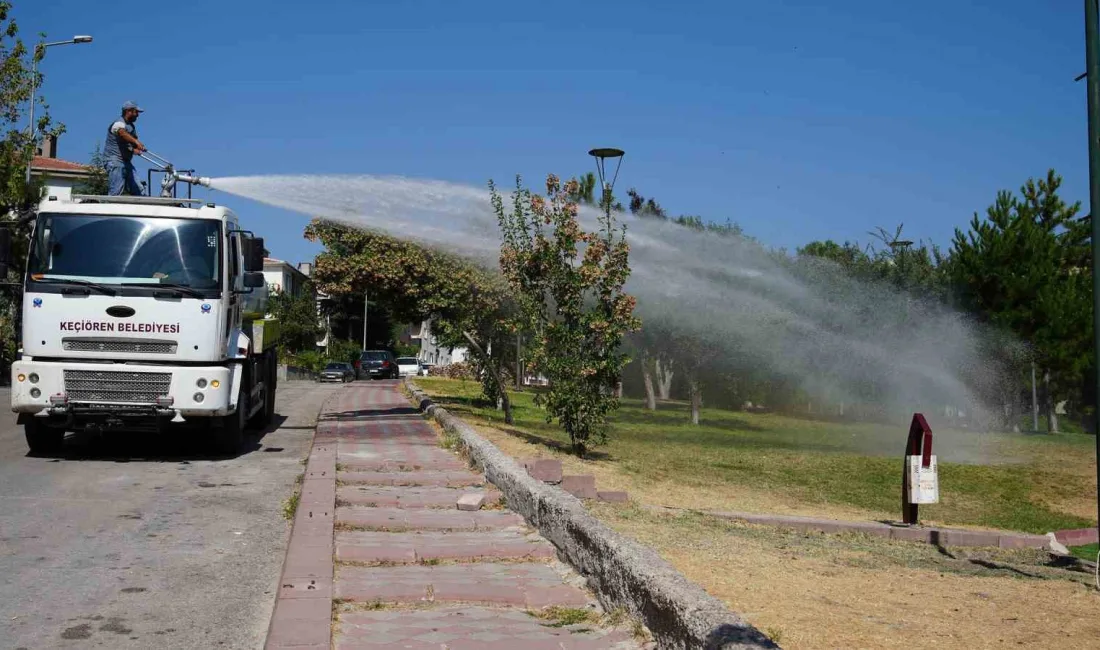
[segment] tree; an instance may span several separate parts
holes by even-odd
[[[406,323],[431,319],[433,333],[442,345],[470,347],[472,363],[476,366],[485,397],[499,406],[508,424],[513,420],[505,370],[510,359],[508,342],[514,334],[511,322],[508,292],[498,276],[464,259],[375,232],[332,221],[314,219],[305,230],[306,239],[324,244],[326,250],[318,255],[312,277],[320,289],[330,296],[362,296],[369,287],[371,301],[385,306],[394,321]]]
[[[271,294],[268,301],[268,311],[279,323],[281,335],[280,342],[280,353],[285,355],[315,349],[317,340],[325,333],[320,324],[315,300],[311,285],[307,283],[304,291],[297,295],[275,290]]]
[[[26,184],[26,168],[34,154],[36,140],[22,125],[24,114],[31,100],[31,87],[42,88],[43,74],[32,72],[31,60],[41,61],[46,51],[40,38],[31,51],[18,36],[19,31],[15,20],[10,17],[12,2],[0,0],[0,135],[0,209],[5,214],[13,210],[20,211],[33,208],[41,197],[41,184]],[[40,95],[33,98],[38,106],[35,116],[34,132],[49,136],[58,136],[64,132],[64,125],[53,125],[46,103]],[[38,76],[32,82],[33,73]]]
[[[20,37],[17,23],[11,18],[12,2],[0,0],[0,218],[28,215],[36,207],[43,193],[42,180],[35,178],[26,183],[26,171],[35,151],[35,133],[56,137],[64,132],[64,126],[52,123],[46,103],[41,96],[32,97],[32,87],[42,88],[43,75],[39,72],[33,80],[32,61],[40,61],[47,50],[42,46],[45,34],[41,34],[30,50]],[[14,285],[0,300],[0,333],[4,340],[2,352],[4,371],[15,353],[17,328],[15,314],[20,298],[18,285]],[[5,225],[13,231],[11,254],[13,261],[7,280],[24,269],[28,243],[30,219],[20,219]],[[38,105],[34,123],[29,130],[23,124],[24,114],[32,100]]]
[[[647,199],[639,193],[632,187],[627,193],[630,199],[629,204],[629,208],[631,213],[637,216],[645,216],[663,219],[667,219],[667,215],[664,209],[652,198]]]
[[[97,145],[86,167],[89,175],[75,187],[76,193],[92,195],[107,195],[109,191],[109,181],[106,167],[107,159],[100,146]]]
[[[570,181],[563,186],[556,176],[547,177],[545,197],[530,193],[518,177],[510,211],[505,209],[503,198],[490,181],[491,200],[502,234],[500,262],[502,272],[518,302],[517,322],[526,330],[535,332],[529,351],[531,366],[550,380],[549,390],[536,397],[546,408],[548,422],[556,418],[570,437],[574,452],[583,458],[590,440],[606,440],[606,416],[619,405],[614,389],[629,358],[620,350],[625,335],[640,326],[634,315],[635,299],[621,290],[630,273],[625,228],[617,229],[613,215],[601,216],[599,232],[584,232],[578,221],[578,204],[571,198],[577,194],[577,180]]]
[[[982,220],[975,213],[967,234],[956,228],[949,270],[963,305],[991,324],[1008,330],[1030,345],[1032,358],[1039,367],[1043,378],[1042,408],[1048,418],[1048,431],[1058,431],[1055,403],[1079,390],[1092,360],[1091,264],[1087,253],[1089,224],[1075,217],[1081,204],[1066,204],[1057,194],[1062,179],[1051,169],[1044,179],[1029,179],[1021,189],[1020,199],[1003,190]]]
[[[577,184],[575,192],[571,197],[574,202],[586,205],[595,205],[594,193],[597,183],[597,177],[593,172],[589,171],[579,176],[577,180]]]

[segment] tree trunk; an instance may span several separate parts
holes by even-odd
[[[477,342],[475,338],[468,332],[463,332],[464,336],[470,344],[471,348],[474,352],[482,361],[482,366],[486,372],[489,372],[496,385],[498,393],[498,408],[504,410],[505,424],[513,424],[513,416],[511,403],[509,398],[501,369],[497,367],[493,360]]]
[[[1058,417],[1056,411],[1056,403],[1050,387],[1050,383],[1051,379],[1049,370],[1044,372],[1044,380],[1043,378],[1044,388],[1043,405],[1046,410],[1048,425],[1048,434],[1053,433],[1059,433]]]
[[[656,410],[656,392],[655,394],[653,375],[651,369],[651,360],[645,355],[642,356],[641,362],[646,398],[646,408],[650,410]]]
[[[617,399],[623,399],[623,383],[621,379],[616,383],[615,390],[615,394]]]
[[[698,425],[700,421],[700,411],[702,404],[702,398],[701,389],[698,380],[694,377],[689,378],[689,385],[691,408],[691,420],[693,425]]]
[[[669,364],[665,364],[663,371],[661,362],[659,358],[654,360],[655,374],[658,384],[658,394],[660,399],[666,401],[670,399],[671,388],[673,376],[673,372]]]

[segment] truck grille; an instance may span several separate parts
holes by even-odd
[[[105,338],[64,338],[62,342],[64,351],[156,354],[175,354],[177,350],[177,342],[161,340],[113,339]]]
[[[65,393],[71,402],[104,402],[146,404],[153,404],[157,397],[168,395],[172,373],[116,371],[81,370],[64,370]]]

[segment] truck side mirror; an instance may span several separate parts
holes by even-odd
[[[6,278],[9,270],[13,263],[11,247],[12,239],[12,231],[7,227],[0,227],[0,279]]]
[[[264,263],[264,242],[263,238],[253,238],[244,239],[245,245],[243,250],[245,259],[244,262],[246,272],[262,272]]]
[[[243,277],[243,285],[247,288],[257,288],[265,286],[266,281],[262,272],[246,272]]]

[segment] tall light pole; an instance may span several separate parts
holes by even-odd
[[[625,152],[616,148],[596,148],[589,151],[589,155],[593,156],[596,160],[597,171],[602,190],[601,204],[604,209],[605,220],[604,224],[607,230],[608,245],[610,246],[613,231],[611,227],[611,214],[613,195],[613,190]],[[608,183],[606,172],[606,162],[609,158],[617,161],[614,174]],[[618,398],[622,398],[622,379],[621,374],[617,379],[615,385],[608,387],[614,390]]]
[[[365,289],[364,296],[364,323],[363,330],[362,349],[367,350],[367,329],[369,309],[369,304],[368,293]]]
[[[1097,400],[1094,411],[1093,422],[1097,455],[1097,473],[1100,478],[1100,211],[1100,143],[1100,50],[1097,0],[1085,0],[1085,22],[1087,97],[1090,210],[1092,231],[1091,236],[1092,252],[1094,336],[1094,370],[1098,379],[1095,388]],[[1100,519],[1100,484],[1097,486],[1098,519]]]
[[[92,43],[92,37],[87,35],[77,35],[71,39],[46,43],[36,46],[35,51],[32,55],[32,69],[29,114],[29,130],[32,146],[37,145],[37,129],[34,118],[37,76],[38,48],[42,49],[44,57],[45,50],[50,47],[72,44]],[[31,176],[31,169],[33,162],[33,149],[32,158],[28,163],[25,175],[25,182],[29,184]]]

